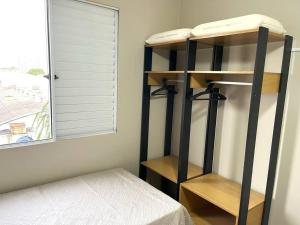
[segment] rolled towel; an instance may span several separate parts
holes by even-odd
[[[212,36],[225,33],[231,33],[259,28],[260,26],[268,28],[272,32],[280,34],[287,33],[283,26],[280,22],[272,18],[263,15],[255,14],[248,15],[229,19],[212,22],[201,24],[195,27],[191,32],[192,36],[198,37],[205,36]]]
[[[145,42],[148,44],[157,44],[176,41],[184,41],[191,36],[191,29],[187,28],[181,28],[183,29],[178,29],[155,34],[149,37]]]

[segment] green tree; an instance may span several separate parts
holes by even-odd
[[[37,113],[33,122],[32,127],[33,130],[35,134],[34,135],[35,140],[40,140],[47,139],[51,138],[51,122],[49,112],[49,104],[47,101],[43,107],[41,111]]]
[[[30,69],[27,73],[28,74],[35,75],[33,76],[45,75],[45,71],[44,73],[43,69],[39,68],[34,68]]]

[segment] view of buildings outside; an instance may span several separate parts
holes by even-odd
[[[51,138],[51,116],[49,80],[45,76],[49,74],[48,57],[47,22],[46,21],[46,3],[42,0],[28,0],[24,1],[16,0],[0,1],[0,25],[1,29],[0,42],[0,145],[16,143],[25,143],[37,140],[42,140]]]

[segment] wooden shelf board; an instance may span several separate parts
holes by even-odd
[[[211,205],[209,205],[202,208],[197,211],[189,211],[190,214],[193,221],[195,225],[234,225],[236,221],[236,217],[233,216],[223,210]]]
[[[260,29],[249,29],[251,30],[247,30],[235,32],[226,32],[221,34],[215,35],[209,35],[198,37],[192,37],[191,40],[195,40],[199,43],[213,46],[214,45],[232,46],[236,45],[253,44],[257,43],[258,35],[258,30]],[[268,41],[271,42],[279,42],[284,40],[284,35],[271,32],[269,32],[269,36]]]
[[[239,45],[249,44],[253,44],[257,43],[258,33],[259,28],[235,32],[227,32],[216,35],[209,35],[198,37],[191,37],[190,40],[194,40],[198,42],[198,49],[210,48],[214,45],[232,46]],[[145,44],[146,47],[160,48],[181,49],[185,49],[186,40],[179,41],[173,41],[161,43],[153,44]],[[279,42],[284,40],[284,34],[278,34],[273,32],[269,32],[269,36],[268,41],[271,42]]]
[[[169,155],[171,156],[165,156],[161,158],[150,160],[149,160],[142,162],[142,165],[164,177],[170,180],[175,183],[177,183],[178,163],[178,158],[175,156]],[[191,179],[199,176],[203,174],[202,168],[199,167],[189,162],[187,179]]]
[[[252,76],[254,75],[254,71],[188,71],[189,73],[193,75],[197,75],[201,76],[202,75],[210,75],[210,76],[214,75],[218,75],[227,76],[227,75],[232,76]],[[265,71],[264,76],[280,76],[280,73],[270,72],[266,72]]]
[[[207,80],[220,81],[226,81],[226,76],[235,76],[240,79],[241,78],[248,76],[252,76],[254,75],[254,71],[188,71],[192,74],[191,81],[191,87],[194,88],[205,88],[207,85]],[[280,73],[266,72],[265,71],[263,79],[262,92],[263,94],[270,93],[277,93],[279,90],[280,77]]]
[[[146,71],[144,72],[150,75],[152,74],[153,75],[161,75],[176,74],[182,74],[185,72],[183,71]]]
[[[254,72],[255,71],[189,71],[190,74],[195,75],[242,75],[253,76]]]
[[[157,86],[162,84],[162,80],[165,79],[177,80],[179,76],[184,74],[184,71],[146,71],[145,73],[149,74],[148,75],[148,84],[152,86]],[[177,85],[173,82],[168,82],[171,84]]]
[[[181,41],[171,41],[162,43],[152,44],[145,44],[145,47],[151,47],[155,49],[156,48],[168,49],[181,50],[185,50],[187,41],[185,40]],[[203,49],[210,48],[213,47],[207,44],[198,43],[197,48],[199,49]]]
[[[181,184],[181,187],[184,188],[211,203],[231,214],[238,217],[240,200],[241,189],[241,185],[237,183],[215,174],[208,174],[188,181]],[[249,204],[249,210],[250,210],[258,206],[264,202],[264,195],[254,191],[251,191],[251,194]]]
[[[171,41],[162,43],[152,44],[145,44],[145,47],[162,48],[177,49],[184,49],[186,42],[186,40],[182,40],[180,41]]]
[[[191,88],[207,88],[207,80],[211,80],[218,81],[222,80],[225,81],[224,76],[235,76],[241,78],[247,76],[253,76],[255,71],[187,71],[192,75],[191,80]],[[152,86],[162,85],[162,79],[169,79],[176,80],[185,73],[183,71],[145,71],[149,75],[149,79],[148,84]],[[264,75],[263,82],[262,93],[277,93],[279,89],[280,73],[269,72],[265,72]]]
[[[254,75],[254,71],[188,71],[189,74],[196,75],[239,75],[244,76],[244,75],[248,76],[252,76]],[[150,75],[173,75],[171,74],[183,75],[184,73],[184,71],[146,71],[144,72]],[[270,72],[266,72],[263,74],[268,75],[280,76],[280,73]]]

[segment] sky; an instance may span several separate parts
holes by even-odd
[[[20,72],[26,72],[31,68],[42,68],[46,73],[48,72],[47,43],[46,9],[46,5],[45,0],[0,0],[0,68],[17,67]]]

